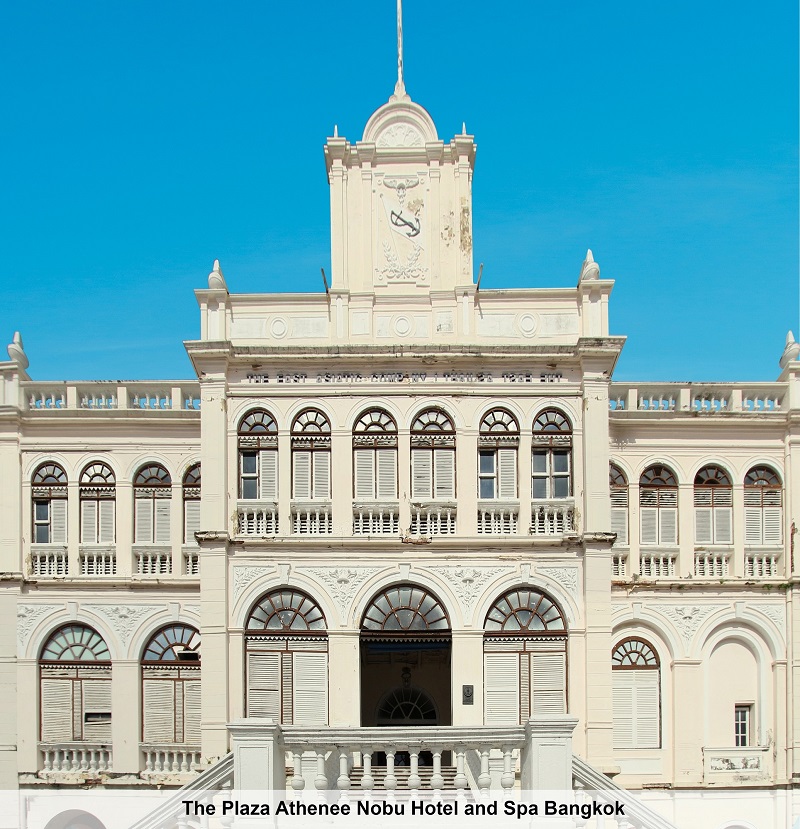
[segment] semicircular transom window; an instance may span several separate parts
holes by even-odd
[[[248,435],[253,434],[257,435],[270,434],[277,435],[278,430],[276,422],[272,415],[268,412],[262,409],[258,409],[250,412],[243,417],[239,424],[238,430],[238,434],[243,435]]]
[[[453,421],[447,413],[440,409],[434,408],[423,410],[414,420],[411,427],[412,433],[454,433],[455,429]]]
[[[57,486],[67,486],[67,476],[63,469],[60,465],[53,463],[47,463],[39,466],[33,476],[32,483],[35,486],[44,486],[48,487]]]
[[[201,640],[199,632],[193,627],[182,624],[173,624],[161,629],[151,638],[146,647],[142,659],[146,662],[192,662],[196,663],[200,661],[200,650]]]
[[[757,466],[749,470],[745,478],[744,485],[747,487],[759,486],[764,487],[772,487],[777,488],[781,487],[781,483],[776,473],[768,467],[764,466]]]
[[[88,626],[80,624],[71,624],[60,628],[52,634],[45,644],[40,657],[42,661],[77,662],[106,662],[111,660],[107,645],[101,635]]]
[[[403,687],[392,690],[384,696],[377,708],[377,718],[380,723],[426,722],[433,723],[437,720],[437,712],[434,702],[428,694],[420,689]]]
[[[487,614],[484,626],[485,631],[512,634],[530,634],[553,633],[564,634],[566,630],[565,618],[556,603],[543,592],[532,588],[516,588],[507,592],[495,601]]]
[[[498,408],[487,412],[482,419],[480,425],[480,434],[484,435],[493,434],[519,434],[519,425],[513,415],[505,409]]]
[[[537,435],[542,434],[572,434],[572,427],[569,421],[563,413],[556,409],[546,409],[539,414],[534,421],[533,426],[533,433]]]
[[[292,634],[327,630],[323,612],[316,602],[304,593],[287,588],[270,592],[260,600],[251,612],[246,625],[247,632],[254,633]]]
[[[314,436],[317,435],[330,435],[331,431],[330,423],[327,417],[320,411],[316,409],[306,409],[297,416],[292,425],[292,435]]]
[[[80,482],[80,486],[100,487],[113,487],[115,484],[115,476],[113,471],[107,464],[100,462],[95,462],[86,467],[81,475]]]
[[[134,487],[167,487],[171,486],[171,477],[165,468],[159,464],[150,464],[141,468],[134,479]]]
[[[409,584],[404,584],[387,588],[375,596],[365,612],[362,623],[362,630],[383,633],[396,633],[400,632],[419,633],[449,631],[450,627],[447,615],[439,600],[422,587]]]
[[[620,642],[612,652],[612,668],[616,669],[625,668],[651,668],[656,669],[660,666],[657,654],[650,644],[643,640],[636,638],[630,638]]]
[[[640,483],[640,487],[662,487],[677,488],[677,482],[671,470],[665,466],[661,465],[654,465],[645,470],[641,476]]]

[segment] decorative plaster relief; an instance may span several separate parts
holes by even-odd
[[[379,134],[376,143],[378,147],[385,148],[389,147],[393,148],[422,147],[424,142],[422,134],[411,124],[401,122],[390,125]]]
[[[534,336],[537,326],[537,321],[535,316],[531,314],[522,314],[517,320],[517,325],[522,335],[529,338]]]
[[[17,635],[20,648],[23,648],[27,643],[33,629],[45,615],[50,615],[54,616],[64,611],[64,604],[49,605],[51,604],[36,604],[34,605],[18,605],[17,612]]]
[[[450,334],[454,332],[454,324],[453,313],[450,311],[442,311],[435,314],[435,329],[437,334]]]
[[[156,605],[86,605],[82,606],[84,610],[92,613],[106,620],[109,625],[118,635],[123,645],[127,645],[134,631],[145,616],[164,611],[164,606]]]
[[[182,606],[183,612],[199,617],[200,617],[201,609],[201,605],[193,605],[186,604]]]
[[[687,646],[691,643],[692,639],[704,620],[715,611],[719,609],[719,605],[705,605],[699,606],[654,604],[650,606],[652,611],[661,615],[672,621]]]
[[[537,573],[549,578],[561,585],[574,599],[578,600],[578,571],[576,567],[537,566],[536,571]]]
[[[760,611],[772,621],[781,632],[785,636],[785,605],[781,604],[771,604],[767,605],[749,604],[750,608]]]
[[[467,625],[477,599],[482,595],[486,584],[492,578],[513,569],[509,567],[438,566],[426,568],[443,578],[449,583],[460,600],[465,621]]]
[[[253,582],[267,575],[276,573],[275,568],[263,566],[240,566],[233,568],[233,602],[235,603],[244,590]]]
[[[284,338],[288,332],[288,325],[286,319],[282,317],[274,317],[270,323],[269,330],[273,338],[280,339]]]
[[[343,621],[347,619],[352,600],[360,585],[378,571],[379,568],[341,567],[317,567],[315,568],[298,568],[298,571],[306,572],[327,587],[339,610]]]
[[[577,314],[567,313],[541,314],[541,337],[578,334],[578,319]]]

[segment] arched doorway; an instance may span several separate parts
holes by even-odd
[[[451,628],[448,616],[439,599],[426,588],[408,582],[384,588],[373,597],[362,617],[360,639],[361,684],[361,722],[363,726],[389,726],[451,725],[452,721],[451,686]]]

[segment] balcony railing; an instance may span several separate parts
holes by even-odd
[[[55,744],[40,744],[40,749],[42,756],[42,769],[39,776],[71,776],[78,775],[88,777],[97,777],[104,773],[112,771],[112,756],[110,747],[106,745],[78,742],[67,742]]]
[[[270,537],[278,534],[278,503],[265,501],[239,501],[237,507],[237,534],[243,536]]]
[[[51,545],[38,545],[31,548],[30,575],[38,577],[63,577],[69,575],[69,567],[68,556],[66,547]]]
[[[456,504],[448,502],[430,502],[428,503],[416,503],[411,505],[411,518],[410,535],[416,537],[428,537],[446,535],[456,535]]]
[[[643,578],[655,579],[664,578],[674,578],[676,575],[677,563],[677,552],[673,553],[654,553],[640,552],[640,576]]]
[[[134,572],[138,575],[154,576],[167,575],[172,574],[172,552],[170,547],[155,547],[153,548],[134,548],[135,564],[136,568]]]
[[[626,580],[628,577],[628,553],[616,553],[612,555],[612,578],[616,580]]]
[[[743,384],[682,384],[678,383],[646,384],[641,385],[612,383],[609,394],[609,406],[612,411],[665,412],[680,412],[713,414],[736,413],[765,413],[782,411],[787,388],[784,383]]]
[[[744,574],[746,578],[775,578],[779,576],[780,553],[746,553],[745,557]]]
[[[400,531],[399,522],[399,506],[397,502],[387,503],[366,503],[353,504],[353,535],[383,535],[398,536]]]
[[[201,748],[197,746],[175,745],[141,745],[143,755],[144,769],[139,776],[145,778],[193,774],[201,770]]]
[[[291,507],[292,529],[292,535],[328,535],[333,534],[332,506],[330,501],[318,501],[314,502],[293,502]]]
[[[729,576],[729,568],[731,556],[730,552],[727,551],[723,552],[695,552],[694,559],[694,576],[700,578],[721,578]]]
[[[549,500],[533,500],[531,504],[531,519],[530,534],[536,536],[553,536],[574,533],[576,528],[574,499],[551,499]]]
[[[199,575],[199,570],[200,566],[199,559],[199,550],[195,547],[184,547],[182,552],[183,564],[183,574],[190,576],[195,576]]]
[[[116,554],[114,548],[100,548],[82,547],[80,550],[80,574],[83,576],[115,576],[117,571],[116,564]]]
[[[200,407],[200,384],[188,382],[171,383],[147,382],[130,382],[122,384],[104,382],[92,383],[47,383],[27,381],[21,384],[26,408],[30,411],[79,410],[105,411],[112,410],[165,411],[197,411]]]
[[[477,525],[477,534],[494,535],[516,535],[518,529],[519,503],[505,503],[484,500],[478,502]]]

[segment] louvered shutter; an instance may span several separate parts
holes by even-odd
[[[153,501],[149,498],[135,498],[135,542],[140,543],[151,543],[153,539]]]
[[[635,671],[625,670],[612,670],[612,711],[613,733],[613,748],[618,749],[634,748],[634,693],[633,684]]]
[[[746,544],[753,544],[757,545],[762,544],[762,512],[760,507],[745,507],[745,540]]]
[[[192,745],[200,745],[201,741],[201,684],[200,680],[188,680],[183,682],[184,702],[184,743]]]
[[[313,498],[319,500],[329,500],[331,496],[330,475],[330,465],[331,455],[329,451],[318,451],[313,453]]]
[[[278,497],[278,450],[270,449],[259,451],[259,476],[260,486],[259,497],[261,500],[276,501]]]
[[[628,672],[634,677],[634,739],[636,748],[659,748],[659,721],[660,717],[659,704],[659,672],[655,670],[633,670]]]
[[[377,499],[397,500],[397,450],[393,448],[384,448],[375,450],[375,461],[377,469]]]
[[[516,461],[517,453],[516,449],[509,448],[497,449],[498,489],[498,495],[500,499],[515,499],[517,496],[517,466]]]
[[[666,545],[676,545],[678,540],[677,529],[677,509],[671,508],[661,508],[659,511],[659,539],[658,543]]]
[[[73,723],[72,719],[73,701],[73,681],[69,679],[59,679],[41,678],[41,738],[43,742],[73,741]]]
[[[695,507],[695,543],[700,544],[709,544],[713,543],[712,521],[712,509],[709,507]]]
[[[782,509],[779,507],[764,507],[763,512],[763,543],[766,545],[777,545],[781,544],[782,538]]]
[[[432,466],[433,454],[431,450],[425,449],[412,449],[412,499],[417,500],[428,500],[433,498],[433,471]]]
[[[519,723],[519,686],[520,682],[519,669],[519,655],[515,653],[492,653],[484,655],[484,720],[486,725],[510,725]]]
[[[649,507],[641,507],[640,512],[641,532],[640,539],[642,545],[653,545],[658,543],[658,509]]]
[[[292,452],[293,472],[293,498],[299,500],[309,500],[311,497],[311,452],[306,450],[296,450]]]
[[[81,500],[81,543],[86,544],[94,544],[98,542],[97,525],[98,502],[95,500]]]
[[[144,725],[143,733],[144,743],[167,744],[175,742],[175,682],[171,679],[145,679],[143,683],[143,703]]]
[[[732,511],[730,507],[714,507],[714,541],[718,544],[732,544]]]
[[[194,500],[186,500],[184,503],[184,542],[188,544],[196,544],[195,533],[200,531],[200,509],[201,505],[200,501]]]
[[[98,502],[99,516],[99,542],[103,544],[112,544],[115,540],[115,500],[111,498],[103,499]]]
[[[162,544],[169,544],[171,536],[170,527],[171,503],[171,498],[163,498],[155,500],[155,543]]]
[[[111,720],[107,719],[97,722],[87,721],[87,715],[94,713],[111,713],[111,679],[86,679],[82,681],[83,703],[83,739],[87,741],[110,742],[111,738]]]
[[[327,690],[328,684],[327,653],[312,653],[294,652],[293,657],[293,724],[305,726],[323,726],[327,724]]]
[[[564,714],[566,710],[566,662],[564,653],[541,653],[533,652],[531,656],[531,708],[532,716],[536,718],[546,718],[551,716]]]
[[[67,544],[67,499],[54,499],[50,501],[51,519],[51,542],[55,544]]]
[[[435,449],[433,453],[434,455],[434,475],[435,491],[434,495],[435,499],[448,500],[452,501],[455,497],[455,451],[448,449]]]
[[[281,700],[280,679],[280,653],[248,653],[248,682],[247,717],[272,718],[276,723],[280,721],[280,704]]]
[[[354,491],[356,499],[370,500],[375,497],[375,469],[376,451],[372,449],[355,449],[354,454]]]

